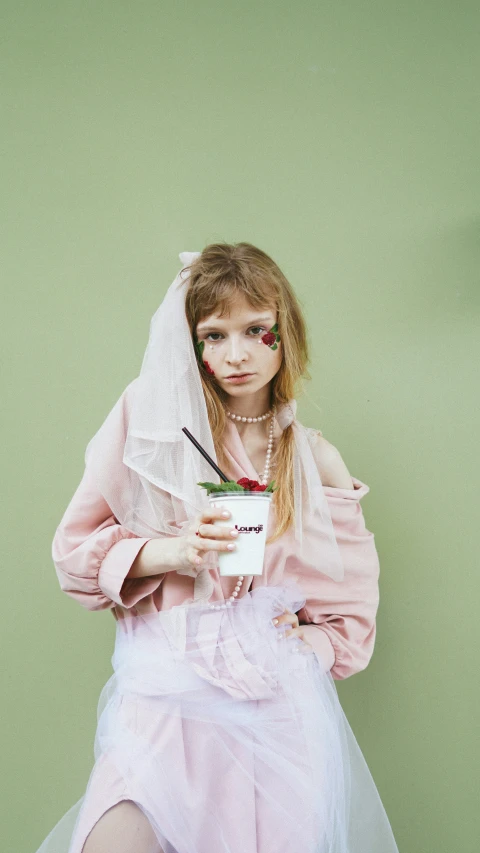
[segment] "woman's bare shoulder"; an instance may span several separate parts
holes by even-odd
[[[312,450],[320,475],[323,485],[332,487],[341,488],[353,489],[354,486],[352,478],[338,448],[326,439],[320,430],[310,429]]]

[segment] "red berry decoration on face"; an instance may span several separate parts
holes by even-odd
[[[203,361],[203,354],[205,343],[205,341],[195,343],[196,350],[202,363],[205,367],[208,374],[214,376],[214,372],[207,361]]]
[[[276,338],[274,334],[271,332],[267,332],[262,336],[262,340],[266,345],[270,346],[276,342]]]
[[[262,336],[261,340],[268,346],[273,350],[277,349],[280,339],[280,335],[278,333],[278,324],[276,323],[273,327]]]

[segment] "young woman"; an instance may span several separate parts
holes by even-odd
[[[306,326],[298,300],[275,261],[252,244],[210,244],[200,253],[180,253],[183,266],[154,316],[140,375],[129,384],[86,449],[84,475],[55,533],[52,554],[61,589],[89,610],[110,609],[117,622],[113,670],[99,700],[94,766],[84,795],[54,828],[37,853],[398,853],[397,846],[375,785],[338,699],[334,682],[366,668],[374,650],[379,568],[373,534],[366,529],[360,502],[370,487],[350,474],[338,449],[317,430],[305,427],[295,418],[298,383],[309,376]],[[250,576],[248,564],[238,578],[219,576],[218,554],[235,548],[235,528],[218,523],[225,518],[221,507],[211,508],[199,483],[220,479],[181,430],[185,425],[227,477],[259,491],[274,479],[263,574]]]

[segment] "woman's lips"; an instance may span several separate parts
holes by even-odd
[[[228,377],[226,377],[226,380],[234,384],[239,384],[243,382],[247,381],[254,375],[252,374],[243,374],[241,375],[236,375]]]

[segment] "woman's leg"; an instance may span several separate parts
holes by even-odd
[[[107,810],[97,822],[91,831],[82,849],[82,853],[163,853],[148,819],[139,807],[131,800],[124,800]]]

